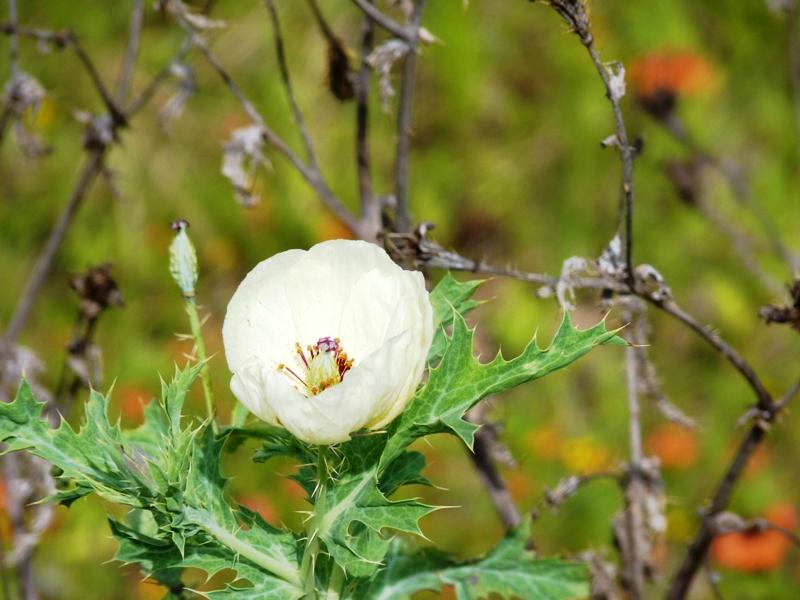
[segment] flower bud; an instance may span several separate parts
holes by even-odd
[[[186,231],[190,223],[184,220],[176,220],[170,226],[177,234],[170,248],[170,271],[175,282],[180,288],[184,296],[190,297],[195,295],[195,288],[198,278],[198,265],[196,251]]]

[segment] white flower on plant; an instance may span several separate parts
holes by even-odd
[[[245,278],[229,303],[223,329],[224,347],[232,377],[231,388],[235,396],[255,415],[266,422],[284,427],[303,442],[322,445],[347,441],[352,433],[362,429],[377,430],[389,424],[406,407],[421,380],[434,333],[432,309],[421,273],[402,270],[380,247],[361,241],[335,240],[314,245],[309,251],[293,250],[282,252],[260,263]]]

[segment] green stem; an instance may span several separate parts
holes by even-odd
[[[330,576],[327,592],[324,600],[339,600],[344,580],[344,570],[339,565],[334,563],[332,572]]]
[[[300,577],[304,584],[305,595],[302,600],[317,600],[316,588],[315,565],[320,549],[319,533],[326,514],[326,500],[329,477],[326,460],[328,447],[319,445],[317,463],[317,487],[315,493],[314,509],[308,532],[308,542],[305,548],[300,570]]]
[[[263,553],[221,528],[211,525],[206,525],[205,528],[215,539],[235,552],[260,567],[274,574],[280,578],[298,588],[303,588],[301,579],[297,569],[286,563],[275,559]]]
[[[202,329],[197,308],[196,301],[194,296],[184,296],[186,307],[195,344],[197,348],[197,357],[199,361],[205,362],[207,358],[202,333]],[[201,376],[208,416],[215,434],[218,432],[218,426],[216,418],[216,404],[211,383],[211,378],[209,369],[207,364],[204,364],[201,370]]]

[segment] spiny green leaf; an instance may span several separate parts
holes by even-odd
[[[325,518],[319,534],[329,552],[350,577],[367,577],[373,574],[381,562],[388,548],[389,541],[381,534],[385,528],[421,535],[418,523],[419,519],[437,509],[412,500],[396,502],[389,501],[379,487],[377,475],[377,465],[385,443],[385,436],[363,436],[338,447],[342,457],[333,474],[336,484],[326,489],[326,509]],[[399,477],[387,483],[388,487],[396,487]],[[401,464],[396,474],[405,469]]]
[[[265,562],[276,565],[278,570],[285,573],[296,572],[298,568],[298,541],[295,534],[270,526],[258,514],[239,506],[238,515],[250,529],[246,530],[241,529],[224,497],[224,486],[226,481],[219,473],[219,459],[225,439],[216,439],[210,428],[205,428],[194,440],[184,501],[186,505],[184,513],[187,523],[202,530],[222,544],[227,544],[230,549],[246,557],[250,551],[255,550],[255,554],[265,557]],[[263,565],[257,565],[268,577],[275,578]],[[252,581],[251,577],[240,571],[240,575]]]
[[[292,600],[302,596],[302,590],[271,575],[230,549],[211,540],[199,545],[187,545],[183,556],[174,545],[161,545],[158,540],[150,538],[111,518],[110,523],[113,535],[118,540],[120,547],[115,558],[123,563],[138,563],[146,574],[153,575],[158,579],[160,574],[166,573],[174,577],[175,570],[190,567],[201,569],[211,576],[225,569],[235,569],[239,577],[252,583],[254,587],[240,589],[235,583],[222,590],[202,593],[205,597],[216,600],[234,598],[264,598],[270,600]]]
[[[440,552],[428,550],[409,552],[401,540],[395,540],[385,559],[385,566],[373,581],[361,583],[351,597],[355,600],[403,600],[422,590],[439,591],[444,583],[454,586],[458,600],[472,600],[498,594],[504,597],[543,600],[561,600],[586,597],[589,593],[585,564],[553,560],[537,560],[525,548],[528,537],[529,519],[510,531],[493,551],[483,559],[459,564]]]
[[[180,425],[183,405],[190,386],[205,365],[207,361],[200,361],[195,365],[187,368],[182,371],[176,366],[176,372],[169,386],[162,380],[162,395],[166,412],[172,429],[173,435],[177,436],[180,431]]]
[[[393,461],[384,470],[380,475],[378,487],[382,493],[388,497],[402,485],[417,484],[431,486],[431,482],[420,473],[426,466],[425,456],[421,453],[416,451],[406,451],[401,454]]]
[[[23,380],[14,402],[0,405],[0,440],[8,444],[8,452],[26,449],[62,469],[62,478],[73,480],[77,488],[59,493],[54,499],[71,502],[90,488],[109,501],[135,506],[145,506],[155,493],[152,479],[146,461],[123,436],[118,426],[110,426],[107,416],[108,400],[96,391],[92,392],[86,406],[86,424],[76,433],[63,419],[58,429],[53,429],[46,420],[42,420],[44,404],[37,402],[27,381]]]
[[[389,437],[381,461],[381,469],[393,460],[414,440],[429,434],[447,432],[457,435],[471,448],[477,426],[462,420],[466,411],[487,396],[498,393],[565,367],[585,354],[595,346],[603,344],[627,345],[614,331],[605,331],[604,322],[582,332],[573,328],[566,312],[561,326],[549,347],[543,350],[538,347],[535,337],[518,358],[507,361],[499,354],[489,364],[482,364],[473,355],[473,331],[468,329],[462,316],[454,312],[453,335],[446,338],[446,347],[439,366],[431,370],[427,384],[420,390],[407,408],[389,427]]]
[[[134,443],[151,456],[157,456],[163,453],[169,434],[169,423],[165,412],[161,404],[157,401],[153,400],[143,407],[144,423],[137,428],[125,432],[127,439]]]
[[[449,272],[439,283],[429,296],[430,301],[433,307],[434,333],[434,339],[428,357],[428,364],[434,364],[440,360],[444,352],[446,344],[445,339],[445,329],[453,324],[454,311],[463,316],[481,304],[480,301],[471,300],[471,296],[485,280],[475,280],[462,283],[457,281]]]
[[[273,457],[284,456],[293,458],[302,464],[313,463],[316,459],[316,453],[306,444],[296,438],[285,429],[262,423],[257,423],[244,427],[232,429],[232,437],[250,437],[264,440],[263,447],[254,454],[253,460],[257,462],[265,462]]]

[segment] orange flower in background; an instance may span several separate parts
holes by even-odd
[[[540,427],[531,432],[528,439],[530,448],[536,458],[540,460],[556,460],[560,456],[563,433],[559,428],[552,424]]]
[[[534,492],[534,483],[533,479],[529,473],[517,469],[509,472],[504,475],[508,490],[512,497],[518,502],[531,500]]]
[[[277,513],[272,501],[263,494],[253,494],[245,494],[236,498],[236,502],[255,512],[258,512],[263,519],[274,524],[277,520]]]
[[[689,468],[696,462],[698,455],[698,442],[696,433],[673,423],[667,423],[658,426],[647,436],[646,445],[650,451],[658,457],[663,468],[681,470]]]
[[[708,60],[699,54],[689,51],[660,51],[638,57],[632,61],[628,69],[628,81],[639,97],[650,97],[660,92],[668,92],[678,95],[688,95],[709,89],[714,83],[716,79],[716,72]]]
[[[352,232],[344,224],[341,220],[328,213],[324,213],[318,226],[317,237],[317,241],[321,242],[336,239],[354,239]]]
[[[154,394],[142,385],[136,384],[132,384],[123,387],[114,393],[115,397],[120,398],[121,404],[121,412],[124,419],[133,423],[141,423],[143,420],[143,407],[154,399]]]
[[[751,573],[767,572],[776,570],[782,566],[791,543],[789,539],[780,532],[770,529],[729,534],[718,537],[711,546],[711,556],[718,565],[725,568]],[[764,515],[764,519],[792,532],[797,527],[798,519],[797,508],[784,502],[773,505]]]
[[[166,589],[155,580],[149,578],[137,583],[137,591],[139,600],[163,600]]]
[[[567,440],[563,445],[561,453],[561,458],[564,465],[573,473],[590,473],[606,469],[610,466],[611,460],[611,456],[607,447],[599,443],[591,436],[584,436],[584,437]]]

